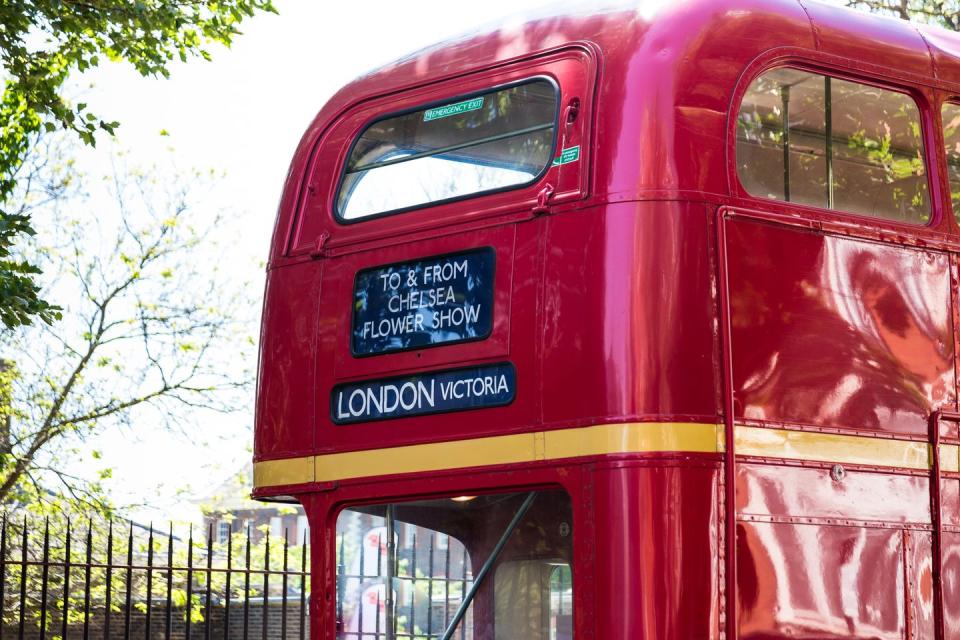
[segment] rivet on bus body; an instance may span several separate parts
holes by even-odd
[[[833,466],[830,473],[831,477],[835,482],[839,482],[843,480],[845,476],[845,470],[843,466],[838,464]]]

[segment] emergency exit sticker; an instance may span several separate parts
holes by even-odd
[[[426,122],[460,114],[478,110],[482,108],[484,101],[484,96],[453,104],[435,108],[427,109],[424,113],[423,121]]]
[[[580,153],[580,145],[567,148],[562,150],[561,154],[556,157],[552,162],[552,166],[557,166],[578,161]]]

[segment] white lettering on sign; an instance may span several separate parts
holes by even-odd
[[[424,290],[415,290],[392,296],[388,301],[388,309],[395,314],[408,310],[434,307],[456,302],[453,285],[447,287]]]
[[[436,286],[467,277],[469,265],[466,259],[425,266],[422,275],[422,282],[418,282],[418,271],[410,268],[404,276],[397,272],[379,274],[383,292],[398,291],[386,300],[387,308],[393,314],[406,314],[363,323],[361,331],[362,339],[384,338],[422,332],[426,329],[438,330],[458,328],[479,322],[482,305],[478,303],[439,310],[431,315],[418,313],[422,309],[435,309],[458,304],[454,285]],[[399,291],[401,285],[408,287],[433,285],[429,288]]]
[[[378,321],[364,321],[361,334],[364,339],[371,338],[380,338],[396,336],[423,331],[425,327],[425,316],[420,314],[409,314],[402,316],[382,319]],[[480,316],[481,304],[463,306],[450,309],[444,309],[434,313],[429,319],[428,325],[429,329],[449,329],[477,323]]]
[[[435,264],[425,267],[423,275],[423,284],[440,284],[466,276],[468,269],[468,261],[464,259],[456,262],[446,262],[442,264]],[[388,274],[380,274],[381,283],[384,291],[395,290],[405,281],[405,285],[411,287],[419,286],[416,269],[408,269],[405,279],[397,272],[392,272]]]
[[[336,398],[336,419],[341,420],[386,417],[412,412],[419,413],[437,408],[436,379],[430,379],[373,385],[338,391]],[[443,402],[468,399],[481,399],[511,392],[505,373],[495,373],[439,382],[440,398]]]
[[[480,397],[509,391],[505,375],[487,376],[450,381],[441,384],[441,395],[444,400]]]
[[[378,387],[354,388],[346,399],[342,390],[337,393],[337,419],[343,419],[354,417],[388,415],[401,407],[406,411],[429,409],[435,407],[435,380],[426,381],[408,381],[401,384],[383,384]]]
[[[495,254],[492,248],[481,248],[458,254],[429,258],[359,271],[355,281],[352,332],[352,351],[358,356],[488,337],[492,330]]]

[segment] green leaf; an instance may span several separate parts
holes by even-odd
[[[26,225],[11,225],[2,213],[17,185],[17,178],[38,134],[62,131],[74,135],[84,144],[94,148],[100,131],[113,136],[119,124],[87,112],[88,105],[82,101],[71,107],[64,94],[70,78],[109,60],[128,64],[143,76],[169,76],[169,65],[173,60],[211,59],[211,45],[229,45],[238,33],[238,24],[259,12],[276,12],[269,0],[229,0],[197,3],[174,0],[135,0],[125,3],[88,3],[53,0],[9,1],[0,5],[0,54],[3,72],[0,99],[0,258],[6,257],[18,239],[27,234]],[[0,263],[0,320],[7,329],[30,324],[35,318],[49,323],[60,316],[56,306],[42,300],[32,272]]]

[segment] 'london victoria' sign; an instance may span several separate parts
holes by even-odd
[[[354,355],[361,356],[488,338],[492,328],[493,285],[495,270],[495,251],[490,247],[464,252],[374,268],[361,271],[356,275],[353,305],[352,350]]]
[[[512,363],[501,363],[461,369],[431,372],[394,378],[343,384],[334,388],[331,397],[331,417],[334,423],[342,424],[500,406],[508,404],[514,399],[516,391],[516,374]]]

